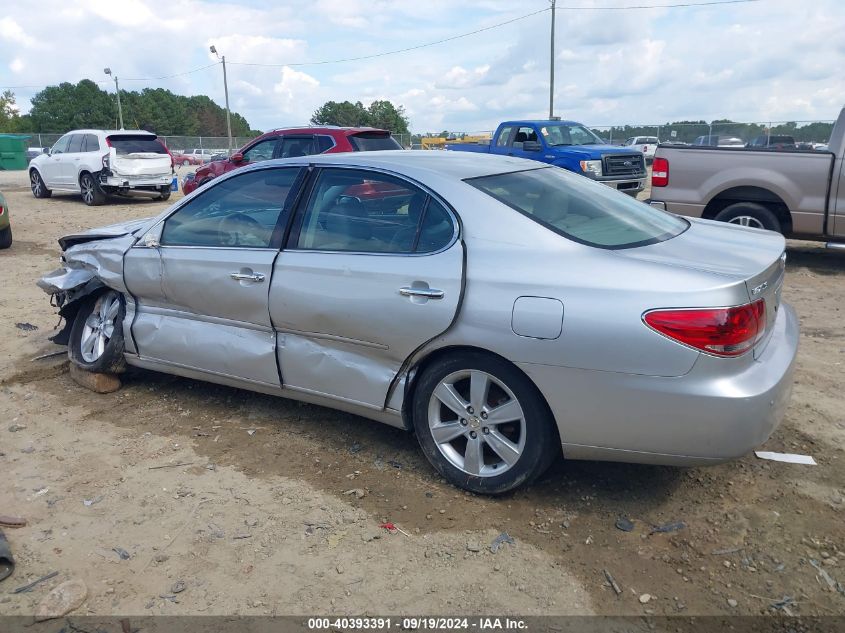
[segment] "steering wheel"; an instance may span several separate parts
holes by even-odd
[[[218,236],[220,244],[226,246],[237,246],[241,245],[240,234],[244,233],[257,240],[261,240],[261,236],[264,231],[264,227],[257,221],[253,218],[243,213],[236,213],[223,217],[218,226]]]

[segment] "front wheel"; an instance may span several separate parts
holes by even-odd
[[[503,359],[482,353],[466,352],[440,359],[427,368],[420,377],[412,405],[414,427],[423,452],[435,468],[454,485],[477,493],[492,494],[504,493],[530,482],[543,473],[560,452],[554,420],[542,396],[527,376]]]
[[[726,207],[715,216],[715,220],[753,228],[766,229],[777,232],[782,232],[782,227],[776,215],[768,208],[760,204],[748,202],[739,202]]]
[[[30,173],[31,190],[35,198],[50,198],[52,194],[51,190],[47,189],[46,185],[38,172],[34,168]]]
[[[189,160],[185,160],[181,163],[183,167],[187,167],[191,164]]]
[[[79,307],[71,331],[68,350],[71,361],[84,370],[99,373],[120,373],[125,369],[124,350],[124,341],[122,325],[125,314],[124,298],[116,291],[108,290],[100,294],[89,298]]]
[[[83,173],[80,179],[80,186],[82,198],[86,205],[91,206],[98,206],[103,204],[106,199],[106,194],[90,173]]]

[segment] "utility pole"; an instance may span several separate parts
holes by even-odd
[[[217,55],[218,59],[222,59],[224,86],[225,100],[228,146],[228,155],[231,155],[232,151],[232,138],[230,117],[229,98],[228,93],[227,76],[225,56],[219,56],[214,45],[210,46],[210,52]]]
[[[115,83],[116,89],[117,104],[118,108],[120,130],[124,129],[124,126],[122,114],[122,110],[120,98],[119,89],[118,77],[115,75],[113,75],[111,69],[108,67],[104,69],[104,73],[113,77]]]
[[[556,0],[551,0],[551,24],[550,47],[550,82],[549,105],[549,118],[553,120],[554,114],[554,81],[555,59],[555,8]]]

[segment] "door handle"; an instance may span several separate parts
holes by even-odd
[[[234,280],[240,281],[244,281],[263,282],[265,279],[265,275],[261,273],[234,273],[230,273],[230,277]]]
[[[403,287],[399,289],[400,295],[410,297],[422,297],[428,299],[443,299],[446,293],[442,290],[429,288],[415,287]]]

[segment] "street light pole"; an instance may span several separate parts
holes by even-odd
[[[113,75],[111,69],[107,67],[108,68],[104,68],[104,73],[113,77],[115,83],[116,89],[117,104],[118,108],[119,120],[120,129],[124,129],[124,126],[122,114],[122,110],[120,98],[119,89],[118,77],[115,75]]]
[[[555,8],[556,0],[551,0],[551,24],[550,47],[550,81],[549,104],[549,118],[553,120],[554,114],[554,81],[555,59]]]
[[[228,143],[228,155],[231,155],[232,151],[232,139],[230,115],[229,100],[227,78],[226,63],[225,56],[219,56],[214,45],[210,46],[210,52],[218,56],[218,58],[222,61],[224,85],[226,116]]]

